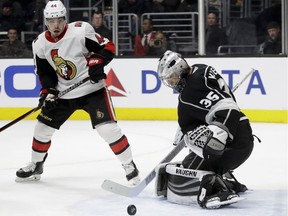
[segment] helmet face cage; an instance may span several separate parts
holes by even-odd
[[[177,87],[181,79],[183,79],[183,74],[186,73],[189,68],[189,66],[185,60],[183,59],[179,53],[174,52],[167,50],[164,54],[159,63],[157,72],[158,72],[159,79],[163,82],[163,84],[174,89],[177,89]]]
[[[47,22],[46,19],[58,18],[63,17],[67,20],[66,11],[66,9],[63,3],[59,0],[56,0],[52,1],[48,1],[48,2],[45,7],[44,12],[45,23],[47,26]]]

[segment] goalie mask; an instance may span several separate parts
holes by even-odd
[[[66,9],[63,3],[59,0],[51,0],[50,2],[49,0],[45,7],[44,12],[45,23],[47,26],[47,22],[46,18],[47,19],[59,18],[64,17],[66,21],[67,20]]]
[[[180,57],[182,56],[178,53],[169,50],[164,53],[164,55],[160,58],[157,71],[159,79],[163,82],[163,84],[175,90],[180,93],[182,92],[185,86],[186,81],[185,80],[186,77],[191,68],[183,58]]]

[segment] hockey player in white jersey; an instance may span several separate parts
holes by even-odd
[[[163,164],[159,166],[156,183],[156,193],[160,196],[165,195],[169,201],[182,204],[190,204],[197,203],[204,208],[217,208],[242,200],[238,193],[247,191],[246,186],[238,182],[231,172],[247,160],[254,148],[252,130],[248,119],[240,110],[236,102],[234,95],[224,80],[213,67],[203,64],[195,64],[190,67],[180,54],[170,51],[166,51],[164,55],[160,58],[157,72],[160,80],[167,86],[179,92],[178,107],[178,121],[183,137],[180,142],[184,142],[190,148],[190,153],[186,156],[182,162],[173,164]]]
[[[77,109],[81,109],[85,111],[89,114],[91,120],[92,126],[98,133],[109,145],[111,149],[120,161],[126,173],[126,177],[129,182],[136,185],[140,180],[136,166],[133,161],[131,148],[127,139],[117,124],[113,106],[109,93],[105,83],[106,74],[104,72],[104,68],[114,57],[115,48],[114,43],[96,33],[93,28],[89,23],[80,21],[67,24],[66,9],[60,0],[48,1],[45,7],[44,12],[45,23],[48,30],[42,33],[34,40],[32,45],[35,67],[35,71],[39,77],[42,86],[40,94],[39,107],[43,108],[37,118],[38,120],[35,127],[32,145],[32,155],[31,162],[25,167],[19,169],[16,173],[16,182],[32,180],[39,180],[43,171],[43,165],[47,157],[53,134]],[[89,76],[90,76],[90,81],[84,83],[60,98],[56,97],[58,93]]]

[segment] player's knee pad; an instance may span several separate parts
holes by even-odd
[[[96,129],[99,135],[108,143],[112,143],[120,139],[123,135],[120,128],[116,122],[110,122],[108,123],[102,124],[97,126]]]
[[[38,120],[34,129],[34,138],[39,141],[45,143],[50,141],[52,136],[54,133],[56,129],[52,128],[53,127],[48,126],[43,123],[39,121]]]

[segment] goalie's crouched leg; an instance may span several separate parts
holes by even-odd
[[[169,202],[180,204],[187,205],[197,204],[198,202],[197,198],[199,193],[201,181],[203,175],[213,173],[208,171],[185,169],[181,167],[181,162],[169,163],[159,165],[156,171],[155,190],[157,196],[162,196],[166,197]]]
[[[182,168],[180,163],[175,163],[171,164],[163,164],[159,165],[156,171],[156,175],[155,188],[157,196],[162,196],[167,197],[167,201],[174,203],[185,205],[193,205],[198,204],[204,208],[218,208],[222,206],[234,203],[238,200],[239,196],[228,188],[227,187],[220,176],[212,172],[208,171],[188,169]]]

